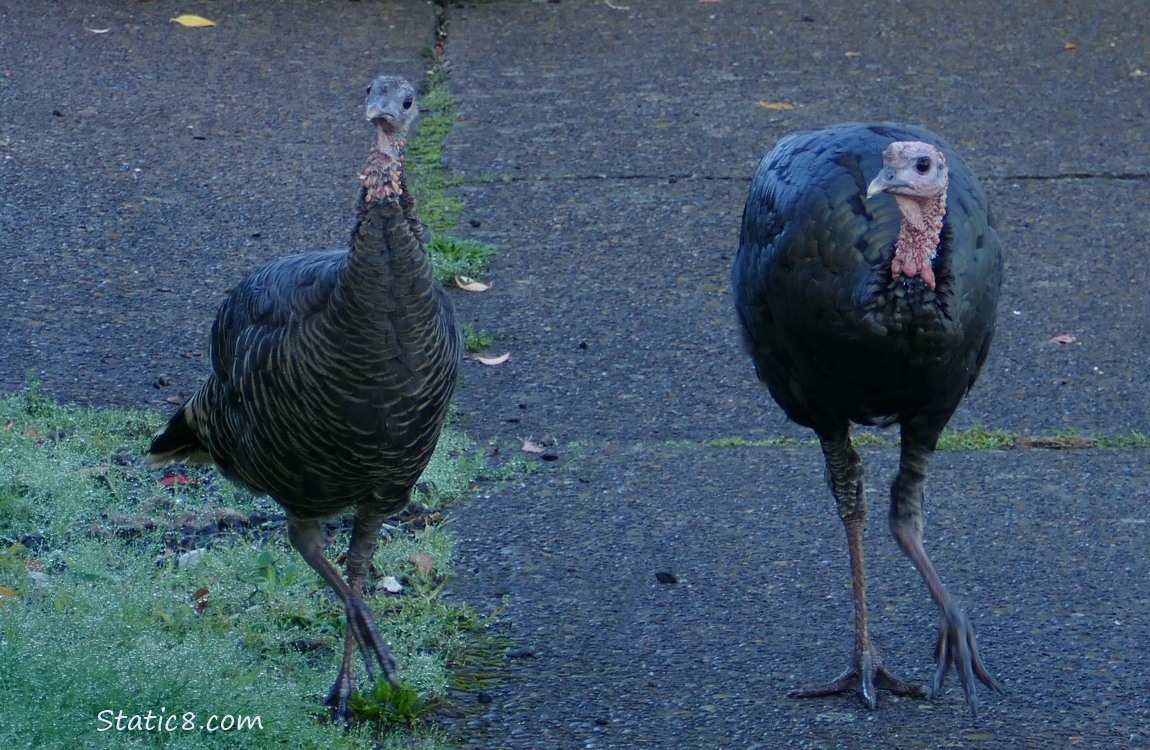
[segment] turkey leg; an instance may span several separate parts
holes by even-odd
[[[861,462],[850,441],[849,432],[843,430],[840,435],[819,436],[829,475],[829,481],[847,537],[854,605],[855,640],[851,666],[836,679],[822,686],[790,693],[790,697],[798,698],[821,697],[856,689],[867,707],[872,709],[877,706],[877,689],[885,689],[897,695],[926,698],[926,691],[920,686],[909,684],[898,678],[883,665],[869,635],[867,611],[863,535],[866,512],[865,494]]]
[[[979,656],[972,626],[963,610],[944,587],[923,545],[923,513],[926,466],[938,437],[913,433],[913,428],[903,425],[899,472],[891,488],[890,528],[904,554],[912,561],[923,578],[932,597],[940,611],[939,634],[935,649],[936,668],[931,685],[931,698],[936,698],[941,692],[944,678],[952,662],[957,670],[966,701],[976,718],[978,711],[975,677],[992,690],[1002,693],[1002,688],[984,667]]]
[[[371,611],[362,598],[364,580],[378,541],[378,532],[384,516],[357,514],[348,555],[348,578],[346,582],[324,553],[322,531],[318,521],[290,518],[288,532],[290,542],[304,559],[331,587],[346,607],[347,629],[343,660],[337,679],[324,703],[333,707],[335,720],[342,721],[348,718],[348,701],[354,689],[354,650],[357,643],[364,660],[369,677],[374,680],[376,660],[385,676],[393,685],[398,686],[394,660],[378,632]]]

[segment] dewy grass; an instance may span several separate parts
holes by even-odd
[[[409,710],[398,729],[387,711],[350,731],[331,725],[320,702],[336,675],[344,639],[343,610],[322,581],[287,544],[280,509],[270,500],[252,497],[209,470],[188,471],[188,484],[165,487],[139,461],[161,418],[153,413],[64,407],[45,400],[34,390],[25,396],[0,399],[0,713],[0,746],[52,748],[159,747],[444,748],[434,728]],[[470,609],[446,606],[439,593],[450,570],[453,541],[422,514],[418,524],[391,526],[375,560],[375,569],[404,583],[400,595],[373,594],[369,601],[399,663],[400,678],[419,695],[418,706],[444,695],[482,623]],[[440,506],[462,495],[470,446],[460,432],[447,431],[421,485],[420,506]],[[342,531],[329,550],[333,555],[348,542]]]

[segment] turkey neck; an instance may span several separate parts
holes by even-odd
[[[891,265],[891,275],[893,279],[919,277],[933,290],[936,284],[932,263],[937,251],[946,210],[946,194],[945,189],[938,197],[931,199],[919,199],[897,194],[893,194],[903,216],[895,246],[895,252]]]
[[[359,203],[359,215],[352,239],[352,246],[343,275],[344,284],[354,303],[362,304],[368,317],[387,317],[392,324],[402,328],[402,321],[409,313],[424,317],[436,311],[430,308],[436,286],[433,270],[428,255],[416,236],[412,233],[407,211],[395,196],[381,201],[366,201],[366,187]]]

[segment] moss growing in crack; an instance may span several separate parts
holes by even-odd
[[[1150,437],[1137,431],[1110,435],[1100,434],[1085,434],[1073,429],[1059,431],[1043,435],[1023,435],[977,425],[964,430],[946,431],[940,436],[937,447],[938,451],[975,450],[1005,450],[1019,448],[1050,449],[1150,449]],[[773,447],[819,445],[816,437],[801,439],[785,437],[754,439],[732,436],[700,441],[668,441],[668,445],[679,447],[733,448],[754,447]],[[852,442],[857,447],[898,447],[898,437],[874,431],[859,431],[852,434]]]
[[[443,284],[458,276],[480,277],[486,272],[495,249],[489,244],[454,236],[462,206],[460,199],[447,191],[461,183],[450,176],[443,162],[442,144],[458,120],[455,101],[447,87],[448,77],[445,65],[437,59],[428,78],[427,89],[421,100],[421,116],[416,136],[407,145],[408,163],[407,170],[411,186],[419,203],[419,216],[433,230],[430,251],[438,280]]]

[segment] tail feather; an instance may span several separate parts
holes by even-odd
[[[170,463],[182,462],[187,463],[211,463],[211,458],[206,446],[201,442],[196,432],[187,419],[187,405],[174,414],[164,429],[154,437],[147,453],[144,458],[145,466],[152,469],[160,468]]]

